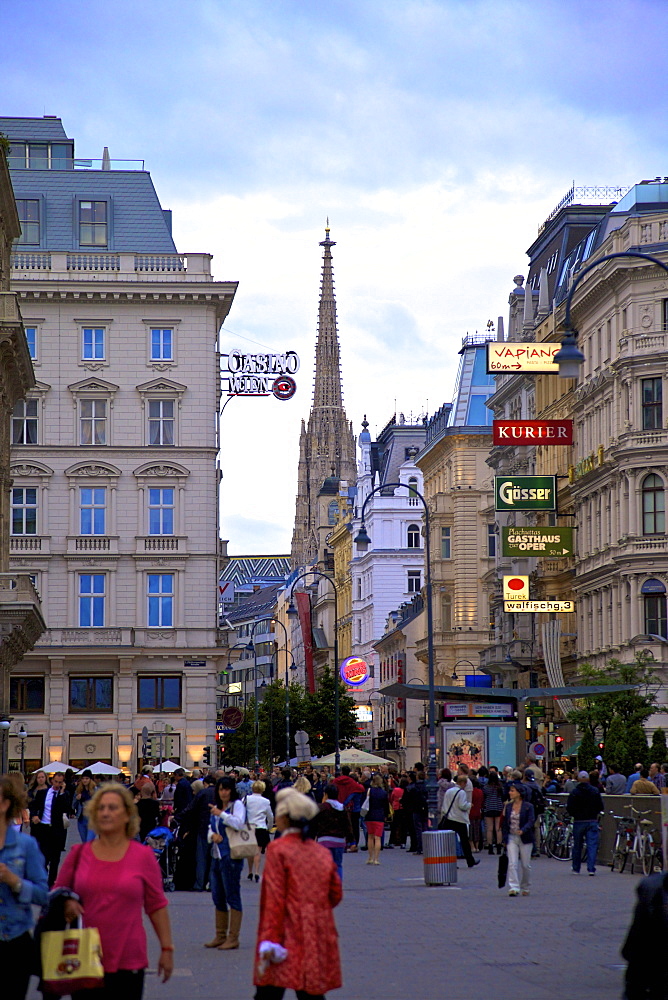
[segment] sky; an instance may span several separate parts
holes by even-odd
[[[324,220],[331,224],[345,405],[356,434],[366,413],[373,435],[397,412],[416,417],[451,401],[462,337],[506,316],[513,275],[527,273],[527,253],[539,226],[572,184],[623,186],[668,172],[666,149],[668,4],[663,0],[320,0],[114,0],[1,0],[0,15],[3,35],[0,116],[60,115],[80,157],[100,157],[106,144],[113,158],[144,158],[164,207],[173,210],[174,236],[180,252],[212,252],[215,278],[240,281],[237,296],[222,332],[222,350],[297,351],[302,362],[292,400],[233,398],[223,413],[221,533],[232,554],[288,553],[293,526],[300,423],[310,412]]]

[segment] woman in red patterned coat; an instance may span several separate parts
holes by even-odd
[[[268,845],[262,884],[254,982],[256,986],[255,1000],[282,1000],[286,988],[295,990],[298,1000],[324,1000],[325,993],[342,985],[337,933],[332,910],[342,899],[342,887],[330,851],[307,838],[308,824],[317,816],[318,808],[314,801],[290,788],[277,792],[275,818],[281,837]],[[318,950],[324,961],[313,961],[313,941],[318,941]]]

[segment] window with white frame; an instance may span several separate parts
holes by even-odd
[[[106,335],[106,331],[104,327],[82,327],[82,360],[104,360],[106,356],[105,345]]]
[[[32,487],[13,487],[11,493],[11,535],[37,535],[37,489]]]
[[[79,574],[78,581],[78,604],[79,610],[78,621],[79,627],[103,627],[105,623],[106,574]]]
[[[104,535],[106,531],[106,487],[81,487],[79,492],[80,500],[80,522],[79,529],[81,535]]]
[[[33,326],[24,327],[28,349],[31,360],[37,360],[37,328]]]
[[[159,487],[161,488],[148,488],[148,535],[174,535],[174,488]]]
[[[108,206],[106,201],[79,201],[79,246],[84,247],[91,247],[102,248],[108,245]]]
[[[149,445],[168,446],[174,445],[174,400],[168,399],[153,399],[148,402],[149,414]]]
[[[108,444],[107,409],[107,400],[99,399],[80,399],[80,432],[79,443],[84,446],[97,445],[104,445]]]
[[[421,589],[421,570],[407,570],[407,592],[412,594],[419,593]]]
[[[160,328],[152,327],[150,330],[150,361],[172,361],[174,358],[174,332],[172,328]]]
[[[441,527],[441,559],[451,559],[451,527]]]
[[[420,548],[420,529],[418,525],[414,524],[410,524],[407,529],[407,548]]]
[[[40,246],[40,203],[38,199],[17,199],[16,203],[21,229],[21,234],[16,242],[21,245],[36,246]]]
[[[18,445],[38,444],[38,399],[27,399],[18,401],[14,409],[12,419],[12,445]]]
[[[174,574],[147,574],[147,622],[149,627],[172,627],[174,619]]]

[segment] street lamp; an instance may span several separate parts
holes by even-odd
[[[254,718],[255,740],[255,766],[256,774],[259,770],[259,717],[258,712],[259,704],[258,695],[257,674],[260,673],[263,679],[261,687],[266,687],[266,678],[264,673],[261,668],[254,662],[254,666],[246,668],[246,670],[253,670],[254,684]]]
[[[333,672],[334,678],[335,720],[335,776],[339,776],[340,770],[340,708],[338,644],[338,608],[337,589],[334,579],[329,575],[319,570],[309,569],[302,573],[294,580],[290,593],[290,601],[287,614],[290,619],[294,620],[299,616],[293,602],[293,597],[296,585],[301,580],[311,575],[323,578],[330,582],[332,586],[334,605],[334,668]]]
[[[457,667],[461,664],[468,664],[473,670],[475,675],[476,668],[472,661],[465,659],[459,659],[455,664],[453,669],[453,673],[451,678],[453,682],[458,682],[459,678],[457,674]]]
[[[574,328],[571,319],[571,303],[575,292],[582,279],[592,270],[605,262],[617,258],[639,258],[652,262],[668,273],[668,265],[656,257],[639,251],[628,250],[609,254],[597,259],[578,273],[571,286],[566,300],[562,339],[560,351],[555,354],[553,360],[559,367],[559,376],[563,378],[578,378],[580,367],[584,362],[585,358],[577,346],[578,331]]]
[[[8,737],[8,732],[10,725],[10,721],[6,719],[2,719],[0,722],[0,772],[4,774],[8,771],[7,751]]]
[[[20,742],[20,749],[21,761],[20,768],[21,774],[25,776],[24,772],[25,762],[25,745],[28,734],[24,724],[21,725],[17,735]]]
[[[427,627],[429,703],[429,742],[427,790],[432,829],[436,830],[438,807],[437,803],[436,752],[435,727],[436,714],[435,693],[435,663],[433,635],[432,588],[430,550],[430,517],[428,505],[423,496],[411,484],[410,496],[421,500],[424,509],[425,523],[425,542]],[[371,490],[363,504],[360,517],[361,527],[355,539],[356,546],[360,552],[365,552],[371,541],[365,526],[365,513],[368,502],[374,494],[391,487],[402,487],[409,488],[406,483],[386,483]]]

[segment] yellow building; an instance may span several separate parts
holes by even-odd
[[[350,570],[350,564],[353,557],[353,544],[352,527],[353,511],[348,494],[348,484],[344,480],[340,484],[336,508],[332,502],[330,507],[332,518],[336,518],[336,525],[326,539],[327,545],[333,555],[334,575],[338,604],[338,620],[336,624],[338,643],[339,664],[352,654],[352,582]]]

